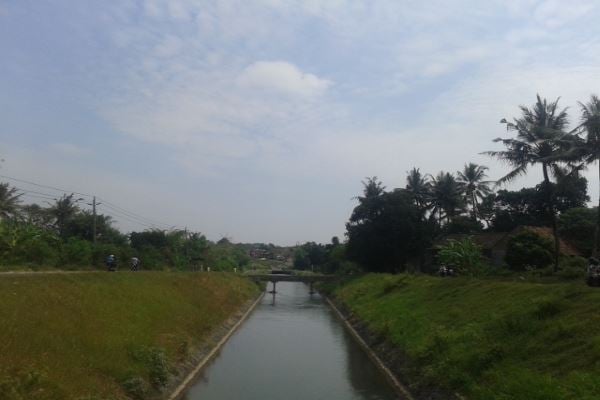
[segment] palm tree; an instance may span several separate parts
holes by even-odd
[[[77,206],[77,202],[84,199],[74,199],[74,194],[66,195],[65,193],[61,198],[56,200],[55,204],[48,209],[48,213],[54,220],[54,224],[60,236],[64,238],[66,234],[66,230],[68,223],[72,221],[75,216],[79,211],[79,207]]]
[[[579,103],[582,112],[581,121],[581,128],[583,128],[585,135],[583,142],[578,146],[583,162],[588,165],[600,160],[600,100],[598,96],[592,95],[589,102],[585,104],[580,102]],[[600,229],[600,196],[599,201],[598,213],[594,237],[594,242],[592,250],[592,256],[596,258],[598,251],[598,237]],[[599,174],[599,182],[600,180],[600,162],[598,162]]]
[[[436,177],[431,177],[431,199],[432,207],[431,216],[438,215],[438,220],[440,225],[445,218],[447,223],[448,223],[464,209],[464,205],[460,186],[453,174],[441,171]]]
[[[18,216],[20,212],[20,204],[21,200],[20,198],[24,193],[18,193],[17,189],[13,187],[10,187],[8,183],[2,183],[0,186],[0,219],[14,218]]]
[[[485,171],[487,171],[488,167],[472,163],[465,164],[463,171],[458,171],[457,174],[458,182],[461,186],[468,203],[471,203],[473,219],[478,220],[478,199],[482,199],[493,191],[489,188],[490,182],[484,180],[487,176]]]
[[[413,196],[415,204],[421,213],[421,217],[423,217],[428,207],[431,196],[431,185],[424,175],[421,174],[419,168],[414,168],[409,171],[406,179],[407,183],[406,186],[406,190]]]
[[[541,164],[544,179],[542,187],[549,192],[548,212],[551,217],[555,248],[554,270],[558,270],[558,260],[560,245],[557,230],[557,224],[551,183],[549,175],[561,160],[560,156],[564,154],[571,142],[572,136],[565,132],[568,125],[568,117],[566,109],[558,110],[559,97],[556,101],[548,103],[537,94],[537,102],[531,109],[524,106],[519,106],[523,116],[514,119],[514,122],[508,122],[505,118],[500,122],[506,124],[507,131],[516,131],[516,138],[497,138],[493,142],[501,142],[507,149],[503,151],[489,151],[484,153],[507,163],[514,168],[508,174],[498,180],[497,185],[509,182],[526,173],[529,166]]]

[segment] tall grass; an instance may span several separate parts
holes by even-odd
[[[185,359],[207,339],[207,335],[226,320],[248,300],[257,294],[257,286],[232,274],[210,273],[123,272],[119,273],[59,274],[0,276],[0,399],[109,399],[140,398],[158,391],[166,382],[175,366]]]
[[[546,284],[457,278],[453,279],[399,275],[368,275],[343,285],[334,294],[374,331],[387,337],[409,361],[400,373],[410,378],[408,384],[423,387],[432,385],[444,388],[449,392],[457,391],[472,399],[600,399],[600,296],[600,290],[586,287],[582,281]]]

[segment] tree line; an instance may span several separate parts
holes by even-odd
[[[510,120],[500,120],[512,137],[494,139],[505,148],[482,153],[504,162],[511,170],[498,180],[488,180],[488,167],[472,163],[465,164],[463,169],[454,173],[442,171],[434,175],[423,173],[416,167],[407,173],[405,187],[388,190],[376,177],[370,177],[363,181],[363,191],[346,225],[346,240],[336,257],[343,253],[343,259],[369,271],[382,272],[394,272],[425,268],[426,255],[436,238],[450,233],[507,232],[520,225],[546,226],[551,228],[553,238],[552,261],[554,272],[560,268],[560,237],[567,239],[578,247],[582,254],[597,256],[600,225],[600,207],[588,208],[587,181],[580,172],[600,159],[600,99],[592,94],[588,102],[579,102],[580,116],[575,128],[569,129],[569,110],[558,107],[559,99],[550,102],[538,95],[535,103],[532,107],[520,106],[520,115]],[[499,188],[525,174],[533,167],[540,168],[544,180],[535,186],[514,191]],[[322,256],[322,265],[331,265],[330,257]],[[322,246],[324,254],[333,254],[330,247]]]
[[[91,211],[81,209],[74,194],[66,194],[45,207],[35,204],[22,204],[22,192],[6,183],[0,183],[0,265],[9,268],[14,266],[76,268],[95,266],[101,268],[107,255],[114,254],[122,268],[127,268],[130,258],[136,256],[141,260],[143,269],[156,269],[171,268],[183,270],[197,270],[204,268],[229,271],[246,266],[250,260],[245,251],[226,240],[213,243],[200,233],[180,229],[166,230],[152,229],[124,234],[113,226],[114,221],[110,215],[94,215]]]

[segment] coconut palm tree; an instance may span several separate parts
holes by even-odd
[[[431,177],[431,201],[432,207],[431,216],[438,215],[438,221],[441,225],[444,218],[448,224],[453,218],[461,213],[464,209],[464,202],[461,193],[461,188],[453,174],[441,171],[436,177]]]
[[[421,217],[424,216],[426,211],[429,207],[429,203],[431,198],[431,185],[425,176],[421,174],[419,168],[414,168],[409,171],[406,180],[406,190],[413,195],[415,204],[421,213]]]
[[[473,219],[478,220],[478,199],[482,199],[486,196],[493,192],[490,187],[490,181],[483,180],[487,177],[486,171],[487,171],[488,167],[472,163],[464,165],[463,171],[457,171],[457,180],[461,187],[468,204],[471,203]]]
[[[20,212],[20,204],[21,200],[20,198],[24,193],[19,193],[17,189],[13,187],[10,187],[8,183],[2,183],[0,186],[0,219],[14,218],[18,216]]]
[[[509,123],[505,118],[500,122],[506,124],[507,131],[516,131],[516,138],[497,138],[493,142],[501,142],[507,149],[503,151],[489,151],[484,153],[507,163],[513,168],[508,174],[498,180],[497,185],[509,182],[526,173],[529,167],[535,165],[541,165],[543,176],[543,190],[547,190],[549,195],[548,212],[551,218],[555,246],[554,253],[554,269],[558,270],[558,260],[560,245],[557,230],[557,224],[550,175],[561,160],[560,156],[565,153],[572,144],[572,135],[566,132],[568,124],[568,117],[566,109],[558,110],[558,99],[553,102],[548,102],[537,94],[537,101],[531,109],[525,106],[520,106],[522,115]]]
[[[583,163],[587,165],[592,164],[598,161],[599,175],[599,185],[600,183],[600,99],[597,95],[592,95],[589,102],[585,103],[579,102],[582,114],[581,119],[581,127],[585,133],[582,143],[577,146]],[[600,228],[600,197],[599,200],[598,214],[594,236],[594,242],[592,250],[592,256],[596,257],[598,253],[598,239]]]
[[[61,198],[56,200],[54,204],[49,207],[47,211],[54,221],[54,226],[59,234],[63,239],[66,235],[67,224],[71,221],[80,210],[77,204],[82,198],[75,199],[73,194],[68,195],[64,194]]]

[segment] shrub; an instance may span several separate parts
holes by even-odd
[[[93,260],[93,251],[91,242],[73,237],[71,237],[62,245],[61,258],[61,265],[90,265]]]
[[[125,392],[132,398],[137,400],[141,400],[145,399],[149,391],[149,386],[143,378],[135,376],[137,377],[132,377],[124,381],[122,385]]]
[[[453,265],[460,274],[474,275],[478,275],[482,273],[484,269],[484,265],[482,252],[480,246],[476,245],[470,238],[467,238],[459,241],[455,240],[451,240],[445,245],[441,247],[438,253],[438,261],[442,264]]]
[[[531,231],[524,231],[510,238],[507,245],[505,260],[511,270],[521,271],[525,270],[529,267],[535,269],[544,267],[552,263],[553,259],[553,244],[551,239],[545,238]]]
[[[150,353],[149,363],[150,371],[150,380],[154,386],[158,388],[163,387],[167,384],[169,371],[168,362],[164,349],[153,348]]]
[[[585,258],[576,256],[566,257],[561,258],[559,265],[559,270],[557,276],[563,279],[580,279],[584,278],[588,264],[587,260]]]

